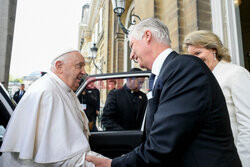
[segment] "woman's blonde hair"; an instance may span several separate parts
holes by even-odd
[[[222,60],[226,61],[227,62],[231,62],[231,58],[229,54],[229,50],[223,45],[218,36],[213,33],[209,31],[203,30],[199,30],[190,33],[186,36],[183,42],[183,49],[186,53],[187,52],[188,46],[191,45],[201,47],[208,49],[212,49],[216,50],[216,56],[219,61]]]

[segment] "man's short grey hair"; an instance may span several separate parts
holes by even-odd
[[[169,35],[169,31],[166,25],[161,21],[157,18],[149,18],[142,21],[135,25],[136,26],[131,27],[128,38],[130,40],[133,38],[137,40],[141,40],[143,38],[145,31],[150,30],[151,32],[153,37],[160,43],[165,44],[170,46],[171,45],[171,41]]]
[[[68,53],[75,52],[77,52],[81,54],[79,50],[73,49],[69,49],[71,50],[64,51],[64,52],[60,54],[52,60],[51,65],[51,69],[55,67],[56,62],[60,60],[60,61],[64,62],[65,58],[67,57]]]

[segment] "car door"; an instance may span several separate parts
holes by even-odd
[[[15,105],[11,99],[8,93],[2,84],[0,82],[0,147],[1,147],[3,135],[4,133],[9,120],[12,113],[14,111]]]
[[[89,139],[91,150],[95,151],[107,157],[112,158],[122,155],[131,151],[142,142],[143,134],[142,128],[135,130],[124,130],[108,131],[102,126],[100,117],[96,122],[96,124],[98,127],[98,132],[91,132],[91,135]],[[101,114],[98,117],[103,114],[101,113],[104,107],[105,103],[105,97],[102,93],[107,95],[111,91],[107,81],[114,80],[118,81],[115,89],[122,88],[125,83],[127,78],[133,78],[144,77],[145,79],[143,86],[141,90],[147,93],[148,89],[148,77],[150,76],[150,72],[146,71],[140,71],[138,72],[117,73],[109,74],[105,74],[91,75],[87,76],[76,92],[76,95],[79,97],[83,91],[85,91],[87,86],[93,82],[96,84],[94,84],[99,90],[101,95],[100,96],[101,100],[100,111]],[[141,127],[144,127],[142,123]]]

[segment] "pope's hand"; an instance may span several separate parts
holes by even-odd
[[[95,164],[95,167],[111,167],[111,161],[113,160],[105,158],[101,158],[93,156],[91,156],[87,155],[86,158],[86,160]]]

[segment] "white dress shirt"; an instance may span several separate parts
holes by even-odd
[[[21,90],[19,92],[19,96],[22,96],[24,92],[25,91]]]
[[[160,53],[160,54],[155,60],[153,63],[151,73],[153,73],[155,76],[154,84],[152,85],[154,85],[158,77],[163,64],[168,55],[173,51],[171,48],[169,48],[167,49]]]
[[[152,73],[156,76],[155,77],[152,89],[153,89],[153,88],[158,77],[163,64],[168,55],[172,52],[174,51],[170,48],[167,49],[160,53],[153,63],[151,73]],[[145,130],[144,129],[144,126],[147,112],[147,108],[146,110],[146,114],[144,115],[144,119],[143,119],[141,131]],[[149,101],[152,97],[153,99],[152,91],[151,91],[147,93],[147,98]]]

